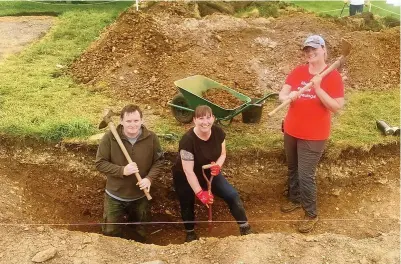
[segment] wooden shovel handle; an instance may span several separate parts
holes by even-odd
[[[109,122],[109,124],[108,124],[111,131],[118,143],[124,155],[129,163],[131,163],[133,162],[122,141],[121,140],[120,136],[118,134],[115,126],[113,122]],[[143,189],[144,193],[148,200],[151,200],[152,198],[147,189]],[[142,179],[140,175],[139,174],[139,173],[135,173],[135,175],[139,183]]]
[[[212,164],[205,164],[207,165],[203,165],[202,168],[203,169],[208,169],[212,167],[214,165]]]
[[[212,164],[202,165],[202,172],[203,176],[207,183],[208,188],[208,192],[211,196],[212,192],[211,191],[211,186],[214,176],[211,176],[210,181],[207,177],[204,171],[206,169],[208,169],[212,167],[213,166]],[[208,223],[209,221],[208,228],[208,232],[210,233],[212,229],[212,204],[206,204],[206,206],[208,209]]]
[[[320,73],[320,75],[322,78],[326,76],[329,73],[340,66],[344,61],[344,56],[342,56],[331,65],[326,69]],[[285,107],[291,103],[291,99],[288,99],[284,101],[277,107],[268,114],[268,116],[272,116],[273,115],[278,111]],[[310,82],[308,84],[303,87],[299,90],[298,90],[296,95],[295,98],[297,98],[304,92],[309,89],[314,85],[312,84],[314,83]]]

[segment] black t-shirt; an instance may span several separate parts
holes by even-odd
[[[199,138],[195,133],[193,128],[186,132],[182,138],[179,143],[179,149],[177,159],[175,164],[172,169],[174,173],[174,171],[178,171],[183,172],[182,161],[181,162],[180,151],[182,150],[186,150],[194,155],[194,171],[198,179],[203,182],[202,167],[204,165],[210,164],[213,160],[215,162],[220,157],[222,150],[222,144],[225,139],[226,134],[220,127],[213,125],[211,129],[211,134],[210,138],[206,141]],[[205,170],[205,174],[210,178],[210,170]],[[185,175],[184,173],[180,173],[181,175]]]

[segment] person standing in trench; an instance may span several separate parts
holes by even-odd
[[[95,162],[97,170],[105,174],[107,178],[106,187],[104,197],[104,207],[102,231],[104,235],[128,238],[122,227],[121,223],[129,221],[142,222],[147,222],[149,213],[149,202],[145,196],[143,190],[149,190],[153,181],[160,176],[163,164],[162,163],[163,153],[157,135],[144,126],[142,112],[138,106],[129,104],[123,108],[120,115],[120,125],[117,126],[117,131],[133,162],[128,164],[128,162],[111,131],[106,132],[99,145]],[[138,242],[146,242],[146,233],[143,225],[137,225],[135,230]],[[135,173],[139,173],[143,178],[138,183]]]
[[[281,212],[286,213],[302,208],[306,213],[298,228],[299,232],[306,233],[312,231],[318,219],[315,171],[318,163],[324,150],[326,141],[330,135],[331,113],[337,113],[344,105],[344,87],[341,76],[337,70],[331,71],[323,80],[319,74],[329,66],[326,64],[327,50],[325,42],[321,36],[314,35],[309,37],[304,41],[302,51],[307,63],[297,67],[288,75],[279,95],[279,100],[284,101],[291,99],[289,109],[284,121],[284,146],[287,160],[288,172],[288,194],[286,203],[281,206]],[[302,94],[296,99],[297,91],[311,81],[313,84],[312,88]]]

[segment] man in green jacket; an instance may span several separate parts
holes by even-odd
[[[109,130],[103,137],[99,145],[96,157],[96,168],[107,176],[104,204],[104,211],[103,218],[105,224],[101,227],[104,235],[122,237],[124,236],[121,224],[111,224],[129,221],[142,222],[147,221],[147,216],[149,209],[149,204],[147,199],[144,194],[144,189],[150,190],[152,182],[161,172],[163,153],[157,136],[143,125],[142,113],[139,107],[135,105],[127,105],[122,110],[120,116],[120,125],[117,126],[117,131],[133,162],[129,164],[113,134]],[[145,230],[143,225],[137,225],[136,230],[139,241],[144,242],[146,238]],[[138,182],[135,173],[139,173],[143,179]]]

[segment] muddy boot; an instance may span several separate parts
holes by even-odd
[[[198,236],[196,234],[194,230],[190,230],[192,231],[186,231],[186,237],[185,242],[192,242],[190,241],[198,240]]]
[[[135,232],[134,236],[134,240],[141,243],[146,243],[146,231],[145,233],[144,229],[138,228],[138,229],[133,232]]]
[[[241,224],[239,228],[240,230],[240,234],[241,236],[246,235],[252,234],[254,232],[251,229],[250,225],[247,223],[243,225],[241,227]]]
[[[289,200],[287,200],[286,203],[285,203],[280,207],[282,208],[280,208],[283,213],[287,213],[295,210],[299,208],[303,208],[302,207],[300,203],[296,203]]]
[[[318,222],[318,218],[317,216],[313,217],[310,216],[306,214],[305,213],[304,220],[302,220],[298,228],[298,231],[302,233],[306,233],[311,232],[314,228],[317,222]]]

